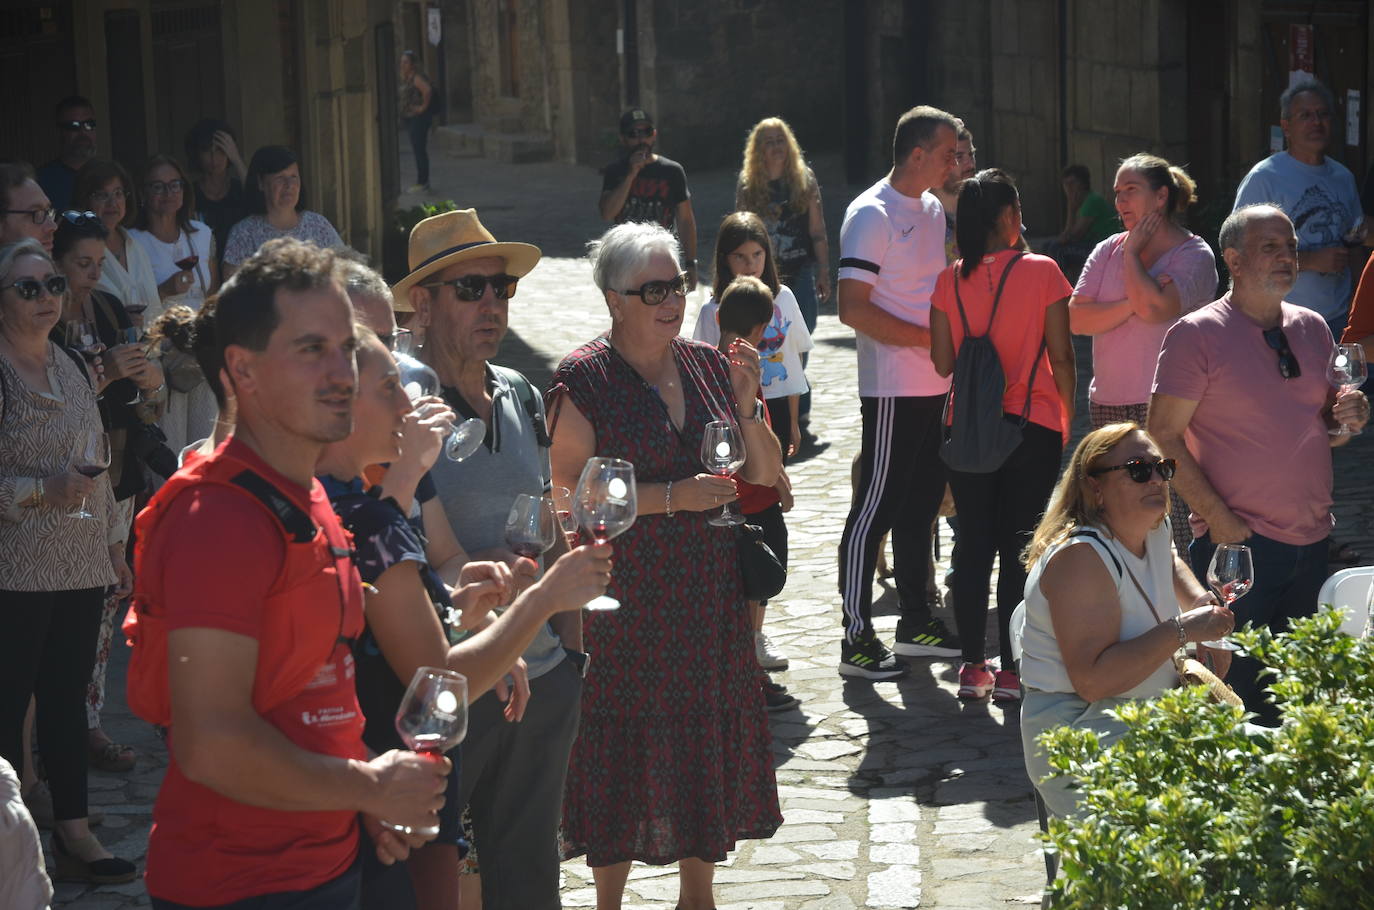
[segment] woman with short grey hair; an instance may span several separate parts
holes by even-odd
[[[737,478],[771,486],[781,470],[780,446],[762,417],[759,353],[748,343],[734,343],[725,352],[680,337],[687,285],[675,237],[658,225],[626,224],[611,228],[591,248],[593,275],[610,312],[610,330],[567,356],[555,374],[549,405],[554,483],[573,488],[588,457],[618,457],[634,463],[638,512],[634,525],[617,539],[610,593],[622,603],[619,610],[586,614],[583,637],[595,663],[584,684],[581,725],[570,763],[564,806],[565,856],[585,854],[596,881],[599,910],[619,907],[631,861],[680,864],[680,908],[713,908],[712,871],[740,839],[770,837],[781,822],[770,750],[771,744],[732,528],[708,524],[708,513],[736,498],[734,479],[705,474],[699,453],[706,423],[726,419],[740,428],[748,457]]]

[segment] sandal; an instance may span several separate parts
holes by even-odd
[[[112,741],[101,731],[98,735],[103,742],[95,741],[89,742],[89,762],[91,767],[107,772],[120,773],[131,771],[136,766],[137,754],[132,748]]]
[[[1341,542],[1331,538],[1329,542],[1328,557],[1329,563],[1344,566],[1353,566],[1361,564],[1364,556],[1348,542]]]

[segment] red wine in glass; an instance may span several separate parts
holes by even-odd
[[[553,502],[547,497],[530,494],[518,494],[508,515],[505,531],[506,542],[517,555],[536,560],[553,545],[559,532]]]
[[[83,465],[75,468],[76,472],[82,475],[93,479],[101,475],[107,467],[90,465]]]
[[[395,727],[400,738],[412,751],[437,761],[462,741],[466,734],[468,713],[468,692],[466,676],[444,668],[418,667],[405,694],[402,698],[395,717]],[[412,827],[383,821],[382,825],[403,834],[417,833],[432,836],[438,833],[438,825]]]
[[[581,474],[576,491],[573,495],[572,511],[579,524],[599,546],[627,531],[634,523],[637,512],[634,466],[630,462],[615,458],[593,457],[587,461]],[[621,602],[604,594],[584,604],[584,610],[605,611],[619,609]]]
[[[111,453],[108,435],[101,431],[88,431],[81,440],[79,448],[70,469],[87,477],[96,478],[107,469],[110,463]],[[77,511],[67,513],[68,517],[80,519],[91,519],[95,517],[87,508],[87,501],[84,496]]]
[[[189,270],[198,265],[199,259],[198,255],[192,254],[175,261],[177,268],[184,271]]]

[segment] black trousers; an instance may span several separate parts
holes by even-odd
[[[0,727],[0,754],[18,770],[23,764],[23,723],[31,695],[36,702],[36,728],[53,801],[55,818],[62,821],[87,817],[87,778],[88,764],[86,694],[95,659],[105,588],[99,587],[52,592],[24,592],[0,591]]]
[[[1020,557],[1042,516],[1058,476],[1063,444],[1060,432],[1034,423],[1025,424],[1022,441],[997,471],[988,473],[949,472],[949,481],[959,519],[959,565],[952,582],[953,606],[964,662],[981,663],[985,655],[985,635],[991,573],[994,556],[999,560],[997,600],[1000,656],[1004,670],[1013,668],[1008,631],[1010,616],[1023,597],[1026,575]]]
[[[462,795],[470,811],[474,842],[480,864],[484,910],[558,910],[561,906],[559,895],[560,859],[557,840],[568,761],[580,720],[582,681],[571,660],[565,660],[549,672],[531,681],[531,698],[523,721],[509,724],[502,715],[504,705],[489,691],[470,706],[468,733],[462,748]]]
[[[771,428],[781,445],[784,463],[788,461],[787,452],[791,436],[792,422],[789,404],[790,395],[765,401]]]
[[[944,493],[946,469],[938,454],[944,396],[914,397],[860,398],[862,430],[858,481],[839,547],[839,588],[843,604],[845,640],[850,642],[871,631],[872,580],[882,536],[890,531],[894,555],[894,573],[902,621],[918,625],[931,619],[926,597],[931,528]]]
[[[427,147],[430,129],[433,121],[433,114],[427,113],[406,120],[406,127],[415,157],[417,172],[417,184],[428,185],[429,181],[430,161]]]

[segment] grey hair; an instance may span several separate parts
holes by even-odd
[[[24,256],[33,256],[43,260],[55,273],[59,270],[52,257],[37,239],[27,238],[0,247],[0,279],[7,283],[17,260]]]
[[[594,282],[603,293],[611,290],[619,292],[628,288],[631,281],[645,268],[655,253],[662,253],[671,257],[675,263],[680,261],[681,249],[678,239],[664,227],[650,223],[626,223],[613,226],[598,239],[588,244],[588,255],[592,265]]]
[[[338,275],[350,297],[355,295],[379,299],[392,306],[394,300],[392,291],[380,274],[363,262],[351,257],[341,256],[336,259]]]
[[[1232,249],[1240,251],[1243,246],[1245,233],[1251,221],[1259,218],[1268,217],[1273,214],[1277,214],[1288,217],[1280,205],[1274,203],[1257,203],[1244,206],[1232,212],[1224,221],[1219,231],[1218,245],[1221,250]]]
[[[1318,80],[1309,77],[1300,79],[1282,92],[1279,99],[1281,119],[1289,119],[1293,100],[1299,95],[1305,93],[1311,93],[1315,94],[1324,101],[1329,111],[1334,112],[1334,98],[1329,89]]]

